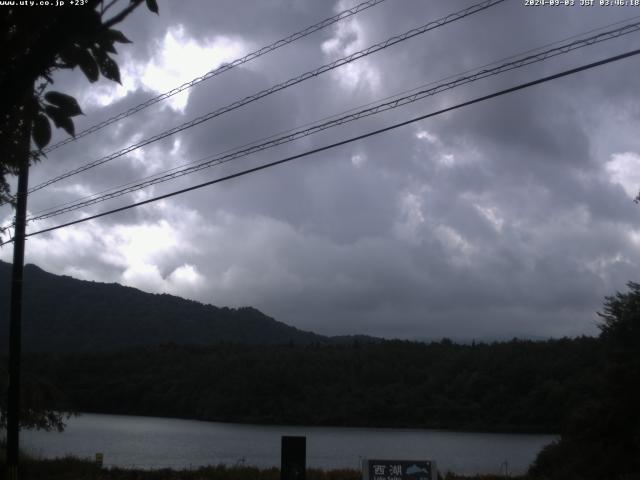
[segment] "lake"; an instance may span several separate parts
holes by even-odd
[[[506,461],[509,473],[524,473],[542,447],[557,438],[552,435],[472,433],[417,429],[343,428],[327,427],[269,426],[221,423],[149,417],[91,414],[85,414],[68,420],[67,428],[63,433],[23,431],[21,437],[22,446],[32,454],[46,459],[68,455],[91,458],[98,452],[104,453],[104,466],[151,468],[194,468],[199,466],[220,464],[233,465],[240,464],[264,467],[280,466],[280,436],[285,435],[303,435],[307,437],[307,465],[311,468],[350,468],[359,469],[361,458],[410,459],[436,460],[439,470],[467,474],[504,472]]]

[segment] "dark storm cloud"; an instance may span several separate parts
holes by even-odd
[[[165,291],[220,305],[252,305],[289,324],[327,334],[358,333],[410,338],[478,338],[541,337],[595,333],[595,313],[603,298],[636,277],[640,258],[639,210],[621,183],[640,149],[637,130],[640,108],[631,79],[638,75],[638,62],[632,60],[476,105],[246,177],[45,236],[30,239],[29,259],[47,269],[91,279],[123,282],[151,291]],[[33,196],[31,211],[46,207],[229,149],[459,72],[622,19],[632,12],[596,7],[529,8],[514,0],[424,35],[224,115]],[[193,88],[184,109],[160,104],[54,153],[34,169],[32,184],[215,109],[376,42],[466,6],[472,2],[405,2],[390,0],[347,21]],[[161,61],[166,35],[181,26],[186,69],[188,41],[204,47],[223,37],[241,46],[245,53],[351,6],[353,2],[274,1],[252,3],[164,2],[158,18],[140,10],[121,28],[135,43],[121,49],[125,71],[141,73],[151,64],[168,69]],[[86,214],[166,192],[329,143],[638,46],[637,34],[444,93],[411,106],[335,129],[86,210]],[[71,72],[55,83],[90,102],[78,126],[90,125],[141,102],[154,93],[148,78],[118,91],[100,90],[112,103],[101,108],[85,81]]]

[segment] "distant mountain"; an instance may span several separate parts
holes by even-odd
[[[23,350],[29,352],[77,352],[108,351],[131,347],[168,344],[202,346],[226,343],[247,345],[322,344],[337,344],[373,341],[371,337],[361,336],[332,338],[297,329],[277,321],[254,308],[221,308],[166,294],[152,294],[121,285],[79,280],[71,277],[51,274],[30,263],[25,266],[23,317]],[[8,321],[11,265],[0,261],[0,351],[8,351]]]

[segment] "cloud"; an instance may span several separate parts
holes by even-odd
[[[622,187],[629,197],[636,198],[640,189],[640,155],[631,152],[613,154],[611,158],[607,163],[605,168],[610,175],[613,182],[622,186]]]
[[[102,81],[91,89],[85,89],[80,99],[83,104],[92,107],[105,107],[140,88],[152,94],[163,94],[208,72],[217,68],[225,62],[230,62],[245,55],[247,47],[240,39],[235,39],[222,35],[215,36],[202,42],[188,36],[182,23],[168,27],[163,39],[156,40],[153,57],[142,62],[129,55],[125,55],[121,66],[123,82],[121,86],[112,82]],[[162,105],[183,113],[188,102],[190,90],[188,89],[170,97]]]
[[[242,41],[224,36],[217,36],[203,44],[187,36],[183,25],[179,24],[168,30],[162,42],[158,44],[158,53],[145,67],[140,79],[143,85],[158,93],[163,93],[169,91],[177,85],[181,85],[216,68],[225,63],[244,56],[247,48]],[[186,90],[168,100],[168,104],[173,108],[182,112],[187,105],[190,91]]]
[[[116,281],[150,291],[173,293],[216,305],[252,305],[291,325],[327,334],[359,333],[417,339],[448,337],[459,339],[562,336],[597,333],[595,314],[603,299],[636,278],[640,265],[640,212],[632,200],[640,186],[640,140],[635,131],[640,109],[633,82],[621,81],[639,75],[637,61],[620,63],[479,104],[265,171],[31,239],[27,243],[27,258],[48,270],[100,281]],[[542,45],[622,19],[619,9],[525,9],[516,1],[497,6],[246,106],[31,196],[31,213],[239,146]],[[213,67],[332,15],[353,3],[272,1],[247,7],[229,0],[214,8],[207,2],[164,2],[158,19],[137,12],[121,29],[136,42],[122,51],[123,87],[99,83],[92,86],[66,71],[57,83],[87,103],[87,116],[78,118],[80,128],[118,113]],[[378,41],[440,17],[455,9],[446,2],[413,3],[397,8],[385,3],[200,85],[176,102],[152,107],[114,126],[60,149],[32,169],[32,184],[172,127]],[[88,215],[316,148],[535,78],[618,53],[637,38],[632,35],[460,88],[378,116],[374,116],[100,205],[84,209],[79,215]],[[3,248],[0,258],[10,259],[10,249]],[[11,213],[5,208],[0,214],[7,221]],[[55,225],[50,219],[37,228]]]
[[[359,21],[352,18],[337,24],[335,31],[335,35],[323,42],[320,47],[329,61],[351,55],[367,47],[370,42],[366,36],[363,28]],[[361,62],[347,64],[342,68],[331,72],[334,77],[343,88],[350,90],[363,87],[375,92],[380,87],[380,75],[373,64],[364,58]],[[343,5],[347,2],[342,2],[338,5]]]

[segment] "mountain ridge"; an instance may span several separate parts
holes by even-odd
[[[109,351],[127,348],[172,344],[189,346],[204,346],[228,343],[244,345],[279,345],[342,344],[356,341],[369,342],[379,340],[363,335],[331,337],[302,330],[278,321],[253,307],[228,308],[216,306],[164,293],[150,293],[116,283],[106,283],[76,279],[70,276],[52,274],[33,264],[26,264],[24,273],[23,326],[23,349],[27,352],[74,352]],[[0,261],[0,331],[8,331],[11,264]],[[8,349],[8,335],[0,343],[0,352]]]

